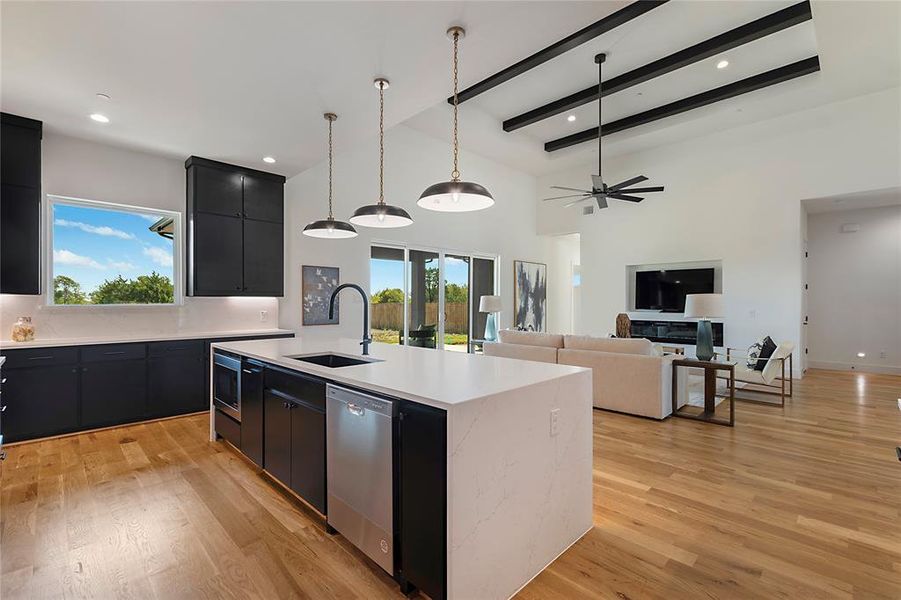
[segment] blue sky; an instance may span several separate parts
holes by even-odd
[[[173,243],[148,229],[160,216],[89,207],[68,205],[56,203],[53,210],[53,275],[66,275],[78,281],[86,293],[92,292],[102,281],[121,275],[128,280],[154,271],[173,279]]]
[[[370,290],[372,294],[387,288],[396,288],[403,289],[403,281],[404,265],[402,261],[398,261],[378,259],[371,259],[371,275]],[[445,266],[445,282],[463,285],[468,284],[468,273],[469,265],[462,260],[451,257],[446,257]],[[435,260],[433,266],[438,266]]]

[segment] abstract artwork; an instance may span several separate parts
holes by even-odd
[[[329,299],[333,291],[339,284],[339,268],[335,267],[309,266],[303,265],[302,270],[302,322],[303,326],[316,325],[330,325],[339,323],[340,300],[336,298],[334,319],[328,319],[329,305]]]
[[[540,263],[521,261],[514,261],[514,329],[542,332],[546,330],[547,265]]]

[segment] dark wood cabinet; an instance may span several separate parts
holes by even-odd
[[[282,223],[274,223],[244,219],[244,252],[243,257],[244,291],[250,295],[283,295],[284,263],[283,227]]]
[[[0,116],[0,294],[39,294],[41,290],[40,279],[41,150],[42,122],[3,113]]]
[[[12,369],[4,366],[3,375],[6,381],[3,385],[2,404],[6,406],[2,420],[4,442],[11,442],[68,432],[79,428],[78,397],[79,368],[75,365]]]
[[[401,556],[399,561],[401,578],[420,589],[434,600],[446,598],[446,532],[447,526],[446,411],[404,400],[398,410],[398,483],[399,503],[397,509],[399,515]]]
[[[194,355],[184,356],[180,355],[151,357],[148,362],[148,398],[147,403],[148,415],[152,417],[170,416],[206,410],[209,405],[208,399],[203,397],[204,383],[203,358],[199,352]]]
[[[218,296],[231,296],[242,295],[244,286],[243,269],[243,220],[239,217],[231,217],[213,214],[197,213],[193,218],[194,243],[190,251],[189,279],[193,273],[194,290],[203,290],[204,294],[193,295]]]
[[[263,366],[251,360],[243,359],[240,383],[241,405],[241,449],[244,454],[260,467],[264,467],[264,403]]]
[[[285,177],[192,156],[185,163],[187,171],[187,212],[189,223],[187,231],[187,288],[189,296],[281,296],[284,292],[283,274],[284,200]]]
[[[87,364],[81,367],[81,428],[90,428],[136,421],[145,417],[147,410],[146,403],[147,391],[146,378],[147,372],[145,359],[115,360]]]
[[[265,370],[265,420],[264,467],[272,475],[322,513],[326,513],[325,444],[325,382],[316,378],[267,366]]]

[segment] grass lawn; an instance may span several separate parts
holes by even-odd
[[[397,330],[375,329],[372,332],[373,341],[391,344],[399,344],[399,333]],[[466,345],[468,339],[466,334],[457,334],[447,333],[444,337],[445,346],[454,345]]]

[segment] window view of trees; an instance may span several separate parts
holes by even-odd
[[[169,278],[154,272],[149,275],[142,275],[132,279],[125,279],[120,275],[111,280],[105,280],[92,292],[88,294],[83,291],[79,283],[70,277],[62,275],[54,276],[54,304],[78,305],[83,304],[162,304],[174,302],[174,286]]]

